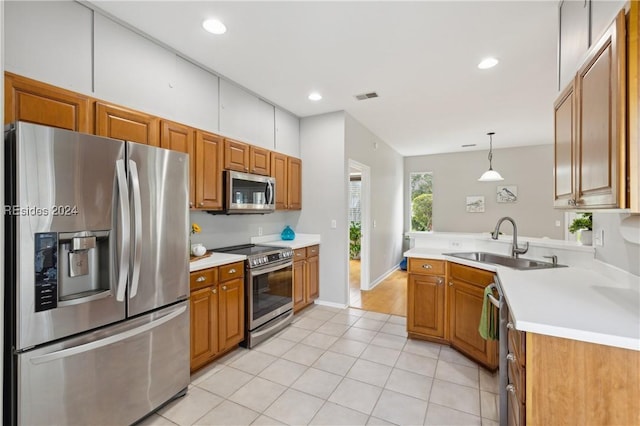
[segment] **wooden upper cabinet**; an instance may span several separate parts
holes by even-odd
[[[293,210],[300,210],[302,207],[302,162],[300,159],[292,157],[288,157],[287,162],[287,169],[288,174],[287,179],[288,184],[287,199],[288,209]]]
[[[631,2],[629,14],[628,45],[628,98],[628,127],[629,131],[628,135],[629,145],[629,186],[628,190],[629,198],[628,202],[631,212],[640,213],[640,2]]]
[[[243,172],[249,172],[249,157],[250,145],[237,141],[226,138],[224,140],[224,169],[229,170],[233,170]]]
[[[574,102],[574,84],[570,84],[561,94],[554,106],[554,124],[555,130],[554,163],[554,207],[570,207],[574,199],[575,159],[574,152],[575,142],[575,126],[576,122],[574,118],[575,107]]]
[[[87,133],[91,132],[90,117],[90,101],[88,97],[43,83],[6,72],[4,92],[5,100],[5,124],[17,121],[22,121]]]
[[[272,152],[271,155],[271,175],[275,180],[275,208],[278,210],[282,210],[287,208],[287,195],[288,185],[287,180],[288,176],[287,169],[287,156],[283,154]]]
[[[250,146],[249,161],[249,168],[251,173],[269,176],[270,174],[270,151],[267,149],[261,148],[254,146]]]
[[[195,178],[194,155],[195,148],[194,143],[194,130],[187,126],[166,120],[161,120],[161,147],[168,149],[185,153],[189,155],[189,196],[190,207],[195,207]]]
[[[140,143],[152,146],[159,146],[160,142],[158,137],[159,123],[159,119],[153,116],[118,106],[112,105],[97,101],[95,104],[95,133],[98,135]]]
[[[223,139],[217,135],[200,131],[196,131],[195,163],[195,189],[196,193],[195,197],[196,203],[194,207],[199,209],[216,210],[222,209],[223,203],[222,171],[223,163]]]
[[[625,66],[626,48],[625,15],[622,10],[603,35],[590,49],[585,63],[579,70],[576,77],[577,123],[577,186],[576,191],[578,207],[596,207],[607,208],[626,207],[626,172],[625,168],[626,142],[626,70]]]

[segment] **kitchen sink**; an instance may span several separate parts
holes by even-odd
[[[520,270],[543,269],[561,267],[566,267],[566,265],[554,264],[550,262],[539,261],[522,258],[516,258],[508,256],[485,252],[463,252],[459,253],[445,253],[445,255],[484,263],[493,264],[509,267]]]

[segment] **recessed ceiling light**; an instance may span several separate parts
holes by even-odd
[[[308,99],[312,101],[318,101],[322,99],[322,96],[317,92],[313,92],[309,94]]]
[[[213,34],[220,35],[225,33],[227,29],[225,25],[220,21],[217,19],[208,19],[204,21],[202,25],[205,30]]]
[[[482,69],[486,69],[491,68],[497,65],[499,61],[496,58],[490,57],[484,59],[478,64],[478,68]]]

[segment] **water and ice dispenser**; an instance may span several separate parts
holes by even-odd
[[[35,254],[34,258],[35,280],[35,311],[39,312],[64,306],[77,304],[111,295],[111,272],[109,251],[109,231],[80,231],[82,232],[63,233],[49,232],[35,234]]]

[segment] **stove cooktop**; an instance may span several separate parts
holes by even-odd
[[[241,245],[221,248],[210,250],[213,252],[229,253],[243,255],[247,256],[248,264],[250,268],[264,265],[292,258],[293,256],[293,250],[287,247],[267,246],[249,244]]]

